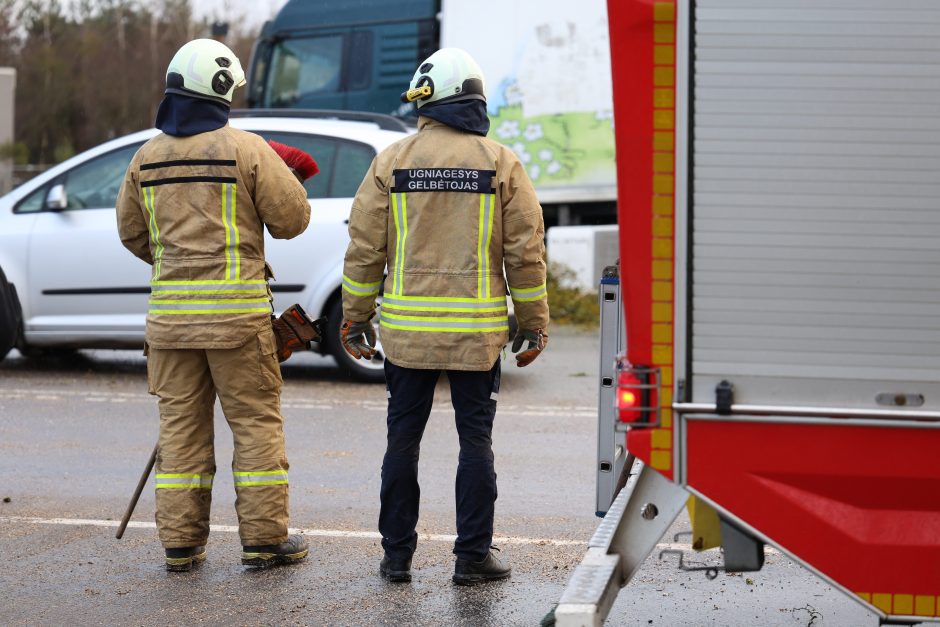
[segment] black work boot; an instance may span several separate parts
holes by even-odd
[[[493,546],[484,559],[475,561],[458,557],[455,564],[454,574],[452,579],[455,584],[462,585],[471,585],[487,581],[508,578],[511,573],[511,568],[493,553],[494,550],[498,552],[498,548]]]
[[[390,582],[411,582],[411,559],[398,559],[392,558],[385,554],[382,559],[380,565],[380,574]]]
[[[293,534],[288,537],[287,541],[274,545],[250,546],[243,546],[242,559],[242,565],[264,568],[272,566],[299,562],[308,556],[308,543],[300,534]]]
[[[206,550],[205,546],[198,546],[196,547],[172,548],[165,549],[165,556],[166,570],[173,572],[183,572],[190,571],[195,563],[200,563],[206,559]]]

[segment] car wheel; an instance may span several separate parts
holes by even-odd
[[[342,346],[340,338],[340,328],[343,318],[341,300],[337,299],[330,307],[327,314],[328,319],[327,326],[327,346],[329,351],[335,359],[340,370],[345,375],[363,382],[384,382],[384,364],[385,358],[380,339],[377,345],[377,352],[371,361],[363,359],[358,360],[349,355]]]
[[[20,336],[22,325],[22,313],[15,287],[7,281],[2,269],[0,269],[0,359],[1,361],[16,344]]]

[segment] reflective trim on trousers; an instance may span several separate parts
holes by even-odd
[[[490,295],[489,258],[489,250],[493,227],[493,194],[480,194],[480,204],[478,246],[478,297],[487,299]]]
[[[156,486],[157,489],[211,489],[213,481],[214,475],[210,474],[164,473],[155,474]]]
[[[236,487],[259,486],[284,485],[288,485],[288,471],[280,470],[262,471],[233,472],[234,478],[234,484]]]
[[[539,286],[531,288],[514,288],[510,286],[510,291],[512,299],[519,302],[528,302],[538,300],[547,295],[547,289],[545,283]]]

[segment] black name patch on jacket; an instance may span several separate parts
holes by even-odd
[[[411,168],[393,170],[395,185],[392,191],[397,193],[418,192],[453,192],[490,193],[492,179],[495,175],[495,170],[483,170],[459,168]]]

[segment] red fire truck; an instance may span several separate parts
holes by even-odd
[[[886,624],[940,621],[940,3],[919,0],[608,0],[614,86],[621,258],[602,281],[603,326],[597,510],[606,515],[554,613],[559,625],[600,625],[619,589],[627,584],[691,496],[695,548],[719,545],[728,571],[758,570],[768,543],[866,606]]]

